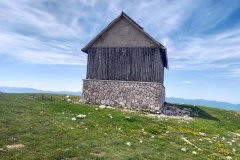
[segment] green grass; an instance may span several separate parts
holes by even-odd
[[[65,95],[52,95],[45,94],[42,101],[42,94],[6,94],[0,93],[0,159],[64,159],[68,160],[83,159],[167,159],[225,159],[228,155],[235,159],[240,159],[240,137],[236,134],[240,134],[240,113],[238,112],[213,108],[187,105],[183,106],[191,109],[200,116],[193,117],[193,120],[175,119],[167,117],[160,118],[143,116],[141,112],[137,113],[124,112],[119,110],[107,109],[102,109],[96,110],[97,106],[81,104],[71,104],[65,101],[60,101]],[[25,147],[18,149],[7,149],[7,145],[15,145],[20,143]],[[73,122],[72,118],[84,113],[88,117],[74,121]],[[201,151],[184,141],[182,136],[198,147],[202,149]],[[200,136],[199,132],[206,132],[206,137]],[[131,142],[133,146],[128,146],[126,142]],[[186,148],[187,152],[180,151],[182,148]],[[80,97],[75,96],[71,99],[79,99]],[[191,152],[197,152],[196,156]],[[124,117],[131,117],[129,120]],[[170,130],[170,134],[165,132]],[[113,117],[111,120],[110,115]]]

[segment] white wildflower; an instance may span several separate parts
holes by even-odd
[[[113,116],[108,116],[112,119],[113,119]]]
[[[226,140],[225,139],[225,137],[222,137],[222,141]]]
[[[233,147],[232,152],[236,152],[236,151]]]
[[[185,148],[181,148],[182,151],[186,152],[188,150]]]
[[[88,130],[88,128],[85,128],[85,130]]]
[[[141,141],[140,139],[140,143],[143,143],[142,139]]]
[[[154,134],[153,136],[152,134],[151,138],[155,138]]]
[[[209,141],[209,143],[212,143],[212,141]]]
[[[198,141],[204,141],[202,139],[198,139]]]
[[[237,142],[233,139],[230,141],[235,142]]]
[[[132,146],[132,143],[130,142],[125,143],[129,146]]]
[[[73,121],[77,120],[75,119],[77,118],[72,118]]]
[[[142,131],[144,131],[144,128],[142,128]]]
[[[167,134],[171,132],[170,131],[166,131]]]
[[[118,128],[118,130],[121,130],[121,128]]]
[[[95,108],[95,110],[98,110],[98,108]]]

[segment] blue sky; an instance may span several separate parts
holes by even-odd
[[[235,103],[240,103],[240,0],[142,0],[37,0],[23,0],[19,1],[9,0],[0,0],[0,23],[0,86],[21,87],[28,87],[45,90],[62,91],[81,91],[82,87],[82,80],[86,75],[86,62],[87,58],[86,54],[81,51],[83,47],[123,11],[144,28],[145,31],[162,44],[167,47],[168,51],[169,65],[170,69],[165,71],[165,79],[166,95],[181,98],[214,100]]]

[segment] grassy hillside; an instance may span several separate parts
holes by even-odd
[[[79,104],[71,104],[65,101],[60,100],[66,96],[60,95],[52,95],[45,94],[43,100],[41,94],[6,94],[0,93],[0,159],[65,159],[69,160],[82,159],[200,159],[240,159],[240,113],[238,112],[206,107],[183,106],[193,110],[196,116],[191,119],[149,116],[142,112],[134,113],[111,109],[95,109],[99,106]],[[86,115],[86,117],[74,119],[79,114]],[[79,100],[80,97],[72,97],[72,99]]]

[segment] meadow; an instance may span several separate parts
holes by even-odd
[[[182,105],[187,108],[191,108],[193,113],[193,118],[174,118],[167,116],[149,116],[149,111],[123,111],[124,108],[117,107],[105,109],[99,108],[99,105],[77,103],[81,97],[75,96],[71,96],[73,103],[67,102],[66,95],[36,94],[12,94],[0,93],[0,159],[47,159],[66,160],[89,159],[147,159],[192,159],[196,160],[211,159],[240,159],[240,113],[235,111],[200,106]]]

